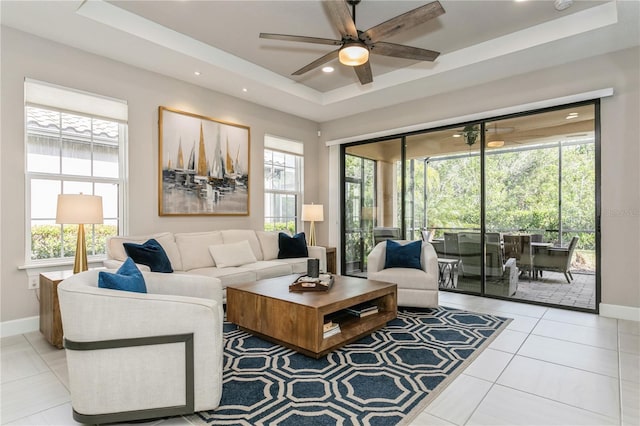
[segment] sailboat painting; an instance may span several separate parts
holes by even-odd
[[[245,126],[160,106],[159,111],[159,216],[206,215],[249,215],[250,128]]]

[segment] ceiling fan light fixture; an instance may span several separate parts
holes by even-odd
[[[352,66],[359,66],[364,64],[368,61],[369,55],[369,50],[363,43],[355,41],[346,42],[340,50],[339,53],[339,60],[343,65]]]
[[[487,142],[487,147],[492,148],[498,148],[504,146],[505,142],[502,140],[495,140]]]

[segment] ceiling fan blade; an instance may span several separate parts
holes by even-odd
[[[301,75],[325,63],[338,57],[339,49],[327,54],[317,59],[309,64],[298,70],[291,74],[293,75]]]
[[[332,23],[339,32],[342,37],[349,37],[355,40],[359,39],[356,27],[350,12],[348,4],[345,0],[329,0],[324,2],[327,6]]]
[[[372,82],[373,80],[372,73],[369,61],[368,61],[362,65],[353,67],[356,73],[361,84],[364,85]]]
[[[368,43],[374,43],[379,40],[389,37],[397,33],[411,28],[445,13],[445,11],[438,1],[434,1],[388,20],[365,31],[360,37],[364,41]]]
[[[287,41],[298,42],[310,43],[330,45],[341,45],[343,41],[337,40],[321,38],[303,36],[291,35],[278,34],[266,33],[260,33],[259,37],[265,39],[271,39]]]
[[[378,42],[373,45],[370,51],[371,53],[381,55],[393,57],[425,61],[434,61],[439,56],[440,52],[403,45],[385,42]]]

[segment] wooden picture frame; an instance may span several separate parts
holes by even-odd
[[[226,122],[208,117],[160,106],[159,111],[159,156],[158,211],[160,216],[191,216],[226,215],[249,216],[250,140],[250,128],[242,125]]]

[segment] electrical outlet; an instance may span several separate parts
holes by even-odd
[[[40,288],[39,287],[39,275],[35,275],[33,276],[29,276],[28,281],[28,289],[32,290]]]

